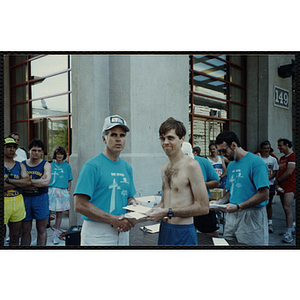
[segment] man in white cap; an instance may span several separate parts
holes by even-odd
[[[126,133],[130,131],[125,120],[121,117],[117,115],[106,117],[102,131],[102,138],[105,145],[105,151],[87,161],[81,169],[74,193],[75,207],[75,212],[82,213],[83,224],[81,232],[81,245],[93,246],[97,245],[104,246],[108,245],[119,246],[129,245],[129,230],[135,225],[123,216],[127,211],[122,208],[130,204],[139,204],[134,198],[136,192],[133,180],[133,176],[132,167],[125,161],[119,157],[121,152],[125,146]]]

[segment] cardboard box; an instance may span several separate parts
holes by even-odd
[[[224,189],[216,188],[215,189],[211,189],[211,191],[210,189],[211,195],[209,199],[212,200],[218,200],[224,196]]]

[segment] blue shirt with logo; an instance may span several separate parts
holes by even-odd
[[[258,156],[252,153],[248,152],[244,157],[237,161],[230,162],[227,168],[227,174],[226,189],[230,191],[230,198],[229,202],[233,204],[240,204],[244,202],[256,194],[259,189],[265,187],[269,187],[268,168],[264,161]],[[260,207],[264,206],[268,204],[268,200],[266,200],[255,207]]]
[[[71,180],[73,180],[71,167],[70,166],[67,162],[62,162],[61,164],[57,164],[54,160],[51,164],[51,180],[49,184],[49,187],[53,187],[65,189],[68,188],[69,182]]]
[[[79,194],[83,194],[90,197],[89,201],[102,210],[106,212],[117,216],[126,213],[126,210],[122,208],[127,205],[127,199],[134,196],[136,192],[133,180],[133,175],[132,168],[127,162],[120,158],[116,161],[111,160],[102,153],[97,156],[87,161],[82,168],[75,188],[74,195]],[[85,216],[83,214],[81,219],[93,221]]]

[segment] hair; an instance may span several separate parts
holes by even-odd
[[[20,138],[20,136],[17,132],[13,132],[9,134],[9,137],[11,137],[15,135],[18,135]]]
[[[274,150],[271,146],[271,143],[267,140],[263,142],[260,144],[260,149],[262,149],[264,145],[265,146],[269,146],[270,148],[270,153],[274,152]]]
[[[169,131],[173,129],[175,129],[175,132],[176,134],[179,138],[180,139],[186,135],[186,129],[183,123],[171,117],[166,120],[166,121],[162,123],[159,129],[159,134],[161,138],[164,135]]]
[[[67,154],[65,149],[63,149],[65,148],[61,146],[57,146],[54,150],[53,155],[53,159],[56,159],[56,155],[59,153],[65,156],[63,158],[64,161],[67,157]]]
[[[215,146],[217,149],[217,144],[214,142],[213,142],[209,144],[209,150],[211,146]]]
[[[38,139],[33,139],[29,144],[28,149],[30,150],[34,147],[41,147],[44,152],[44,145],[42,141]]]
[[[292,148],[292,142],[290,140],[282,138],[280,138],[279,140],[278,138],[278,143],[281,142],[283,142],[283,145],[288,145],[289,148]]]
[[[201,152],[201,148],[198,146],[197,146],[193,148],[193,152],[197,152],[197,153],[199,156]]]
[[[240,147],[241,147],[239,139],[236,133],[231,131],[223,131],[217,136],[215,144],[216,143],[218,145],[224,143],[222,142],[226,142],[228,146],[231,146],[232,142],[235,142],[239,148]]]

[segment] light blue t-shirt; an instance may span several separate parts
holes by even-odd
[[[205,158],[203,157],[195,156],[194,159],[197,160],[201,168],[205,182],[212,181],[219,181],[219,177],[216,171],[209,161]],[[211,193],[209,189],[207,189],[208,195],[209,198],[211,194]]]
[[[235,161],[230,162],[227,168],[227,174],[226,189],[230,191],[230,198],[229,202],[233,204],[240,204],[244,202],[256,194],[259,189],[265,187],[269,187],[268,170],[267,166],[262,159],[258,156],[252,153],[248,152],[241,160]],[[260,207],[264,206],[268,204],[268,200],[266,200],[255,207]]]
[[[120,158],[117,162],[111,160],[102,153],[97,156],[87,161],[82,168],[75,188],[74,194],[83,194],[90,197],[89,201],[102,210],[106,212],[117,216],[126,213],[126,210],[122,208],[127,205],[127,199],[134,196],[136,192],[133,180],[133,175],[132,168],[127,162]],[[82,215],[82,219],[93,221],[86,217]]]
[[[53,187],[65,189],[68,188],[69,180],[73,180],[72,171],[70,165],[66,162],[64,162],[60,164],[57,164],[54,160],[51,164],[51,180],[49,184],[49,187]]]

